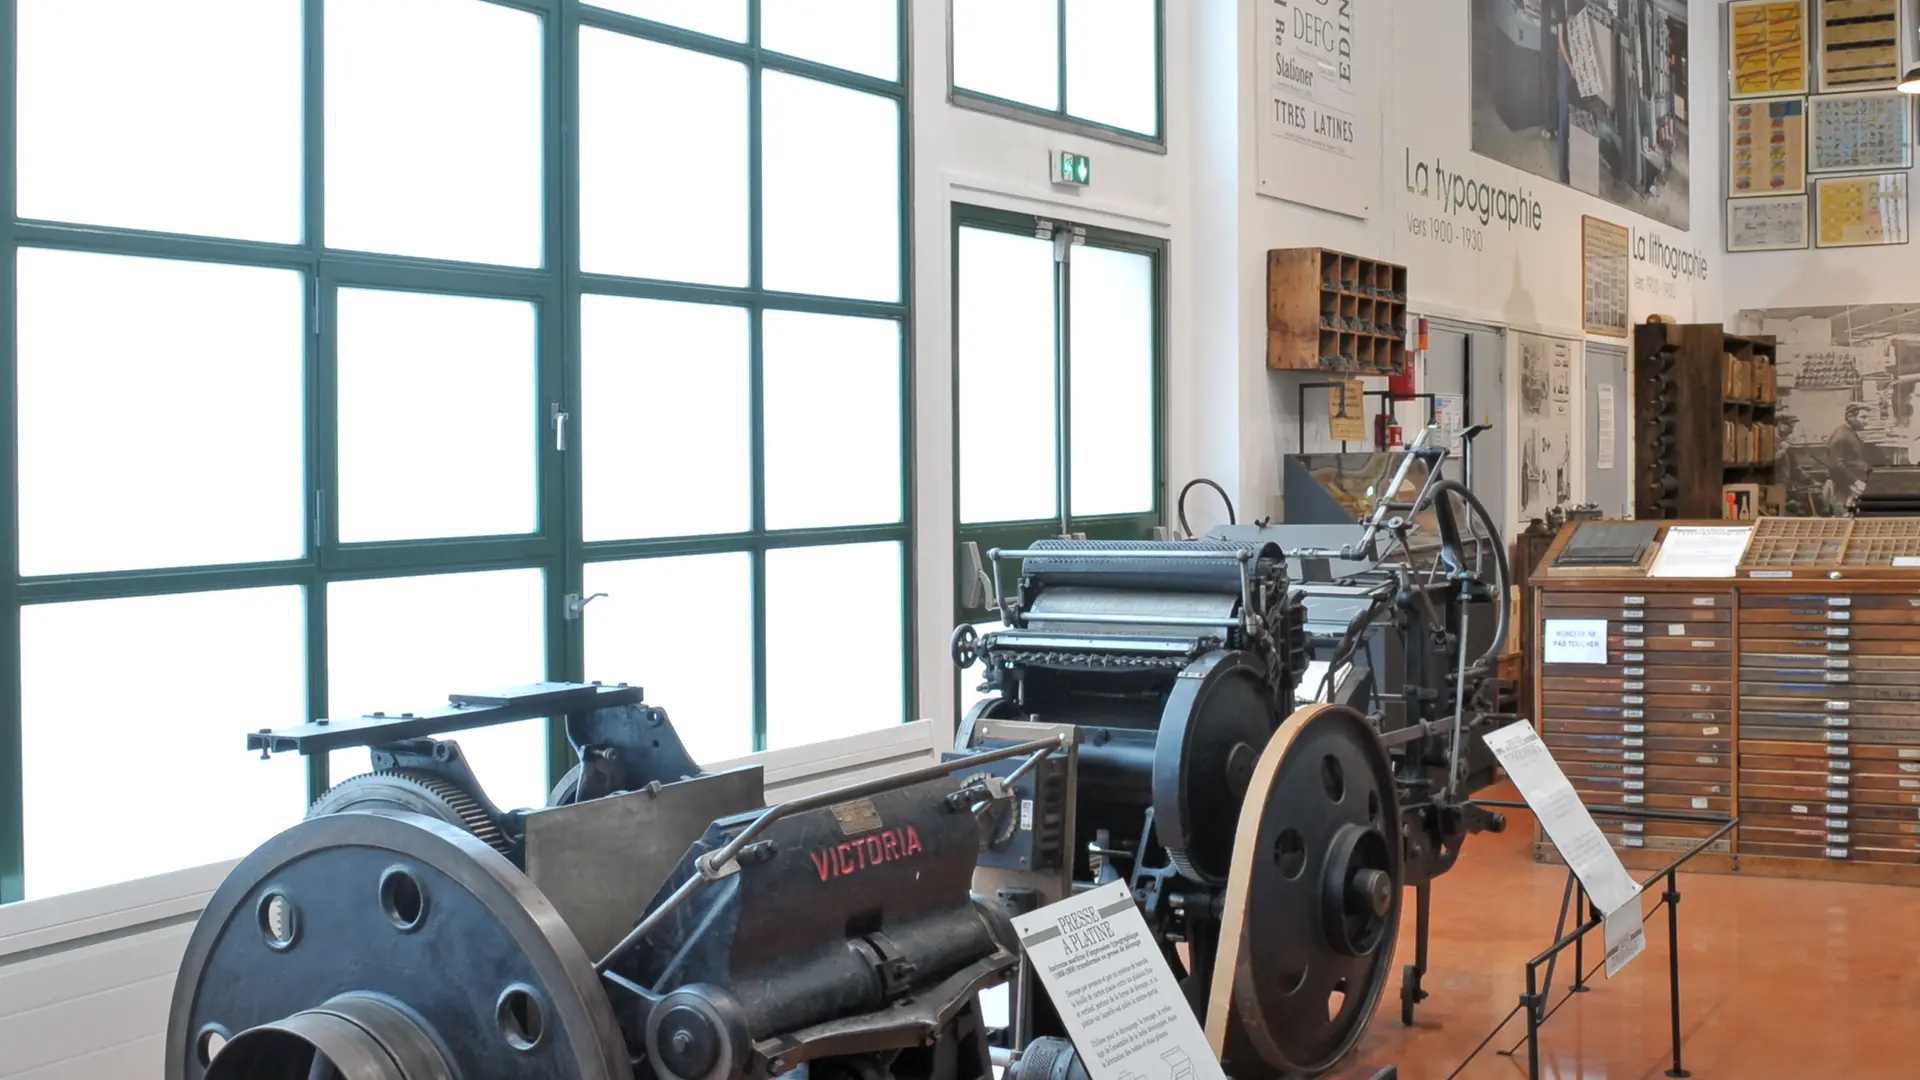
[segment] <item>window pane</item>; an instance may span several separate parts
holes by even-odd
[[[68,0],[18,0],[18,209],[22,217],[286,243],[300,242],[302,229],[302,30],[300,0],[202,0],[194,4]]]
[[[1159,71],[1155,0],[1066,0],[1067,36],[1067,112],[1076,117],[1148,135],[1158,135],[1157,104]]]
[[[954,87],[1050,110],[1059,110],[1059,9],[1056,3],[1039,0],[952,0],[952,80]]]
[[[898,0],[761,0],[761,44],[768,49],[889,80],[897,80],[899,47]]]
[[[841,737],[902,722],[904,715],[904,609],[901,544],[889,542],[823,547],[769,550],[766,555],[767,749],[779,749]],[[831,692],[837,676],[821,664],[822,633],[847,627],[848,616],[843,597],[858,594],[862,610],[858,694],[849,695]]]
[[[1052,243],[1032,237],[964,227],[959,232],[957,341],[960,520],[965,523],[1051,518],[1058,514],[1054,267]]]
[[[476,0],[328,0],[325,5],[326,241],[328,247],[519,266],[538,266],[542,260],[542,24],[537,15]]]
[[[746,41],[747,20],[745,0],[598,0],[590,5],[667,24],[734,41]]]
[[[535,568],[472,573],[336,582],[327,587],[329,715],[352,718],[378,711],[396,713],[444,706],[449,694],[481,692],[541,681],[545,676],[544,574]],[[489,797],[502,809],[545,806],[548,789],[545,720],[533,720],[452,733]],[[362,748],[332,752],[329,773],[334,783],[369,770],[369,754]]]
[[[339,534],[342,542],[527,533],[537,529],[538,406],[536,396],[534,307],[524,302],[416,293],[342,289],[338,295],[338,404]],[[422,423],[426,417],[452,418],[450,423]]]
[[[18,255],[18,427],[21,572],[26,576],[300,558],[304,549],[305,526],[303,401],[305,308],[301,276],[296,272],[23,248]]]
[[[25,606],[20,612],[21,718],[26,900],[85,889],[242,856],[274,833],[299,821],[305,809],[305,758],[286,753],[265,761],[245,750],[245,733],[260,727],[292,727],[305,721],[305,616],[302,589],[282,587]],[[207,679],[217,670],[219,685],[212,693]]]
[[[744,64],[587,27],[580,34],[580,260],[586,272],[738,286],[748,284],[748,175],[747,78]]]
[[[899,107],[895,101],[769,70],[763,74],[763,278],[767,289],[892,302],[900,299],[900,186]]]
[[[1153,359],[1156,327],[1152,260],[1144,254],[1083,246],[1073,249],[1070,264],[1071,424],[1071,513],[1076,517],[1150,511],[1153,506],[1154,425],[1153,420]]]
[[[753,701],[751,556],[739,552],[586,565],[584,576],[586,594],[607,593],[585,609],[586,677],[610,683],[623,681],[645,688],[647,702],[665,709],[695,762],[706,764],[752,753]]]
[[[770,530],[890,523],[901,521],[901,324],[892,320],[833,316],[769,310],[764,314],[765,518]]]
[[[747,313],[741,308],[589,295],[582,300],[582,410],[583,528],[586,541],[740,532],[749,528],[751,512]]]

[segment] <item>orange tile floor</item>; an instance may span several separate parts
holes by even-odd
[[[1898,1080],[1920,1076],[1920,889],[1692,873],[1680,877],[1683,1064],[1699,1080]],[[1517,1001],[1524,987],[1524,962],[1550,942],[1566,870],[1531,860],[1532,819],[1511,813],[1505,835],[1472,837],[1458,866],[1434,885],[1427,1001],[1420,1006],[1414,1029],[1399,1024],[1399,966],[1412,956],[1411,891],[1392,978],[1359,1048],[1333,1077],[1366,1080],[1386,1064],[1399,1064],[1401,1080],[1444,1080]],[[1543,1029],[1541,1076],[1557,1080],[1653,1080],[1669,1069],[1668,954],[1664,911],[1648,922],[1647,950],[1617,977],[1564,1005]],[[1519,1017],[1461,1075],[1461,1080],[1527,1076],[1524,1048],[1513,1058],[1496,1055],[1525,1035]],[[1553,1002],[1563,997],[1569,966],[1560,965]],[[1597,961],[1598,932],[1589,938],[1588,963]]]

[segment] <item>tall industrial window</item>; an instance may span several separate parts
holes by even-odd
[[[1161,522],[1164,243],[1155,239],[996,211],[962,207],[956,212],[955,287],[956,516],[959,543],[976,543],[983,556],[994,548],[1015,550],[1042,538],[1082,534],[1091,539],[1146,539]],[[969,604],[964,587],[956,604],[958,621],[999,625],[990,605]],[[977,671],[963,675],[963,702],[968,700]],[[1010,572],[1002,574],[1002,590],[1013,588]]]
[[[0,642],[0,901],[46,896],[233,857],[299,818],[309,797],[369,765],[365,750],[262,762],[242,749],[245,730],[441,703],[445,694],[556,678],[635,682],[669,712],[696,756],[712,760],[894,724],[909,711],[904,60],[902,0],[603,0],[14,0],[18,27],[4,85],[9,187],[0,356],[0,558],[9,607]],[[457,735],[492,799],[504,806],[537,806],[568,761],[551,725],[536,721]],[[826,641],[858,591],[862,685],[823,683]]]
[[[1164,145],[1163,12],[1162,0],[951,0],[951,86],[953,102],[1132,144]]]

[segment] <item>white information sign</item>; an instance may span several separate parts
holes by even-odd
[[[1605,976],[1610,979],[1645,950],[1646,943],[1641,909],[1637,899],[1606,914],[1603,929],[1605,953]]]
[[[1542,663],[1555,664],[1605,664],[1607,660],[1607,621],[1603,619],[1593,620],[1546,619],[1544,623],[1544,633]]]
[[[1673,526],[1668,529],[1649,572],[1650,577],[1734,577],[1752,531],[1750,526]]]
[[[1259,193],[1359,218],[1371,216],[1379,195],[1382,173],[1380,112],[1376,106],[1378,75],[1369,41],[1378,0],[1261,0],[1257,167]]]
[[[1602,383],[1597,388],[1598,434],[1597,470],[1610,470],[1615,468],[1616,446],[1614,385],[1610,383]]]
[[[1521,721],[1484,736],[1485,743],[1508,774],[1567,865],[1578,878],[1597,909],[1610,915],[1627,904],[1634,904],[1636,921],[1638,888],[1569,781],[1531,725]]]
[[[1225,1080],[1225,1074],[1123,880],[1013,918],[1014,927],[1034,971],[1046,988],[1093,1080]]]

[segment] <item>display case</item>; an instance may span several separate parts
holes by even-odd
[[[1390,484],[1397,469],[1407,460],[1404,453],[1357,452],[1287,455],[1284,460],[1283,521],[1290,525],[1346,525],[1363,523],[1371,513],[1381,491]],[[1429,482],[1427,463],[1417,458],[1408,462],[1408,472],[1392,499],[1397,502],[1412,503]],[[1431,509],[1420,515],[1412,543],[1416,552],[1431,550],[1437,543],[1437,526]]]
[[[1604,658],[1596,644],[1575,663],[1547,663],[1549,644],[1541,647],[1536,707],[1541,733],[1586,804],[1628,864],[1649,868],[1712,828],[1704,824],[1631,822],[1607,812],[1637,806],[1740,818],[1729,840],[1694,863],[1705,869],[1920,885],[1920,533],[1920,518],[1842,519],[1763,518],[1751,524],[1720,576],[1664,577],[1662,552],[1696,538],[1674,529],[1726,529],[1725,521],[1660,523],[1655,552],[1633,569],[1601,574],[1554,564],[1585,522],[1568,526],[1534,569],[1538,641],[1548,642],[1572,620],[1606,624]],[[1535,854],[1550,859],[1551,846],[1540,842]]]

